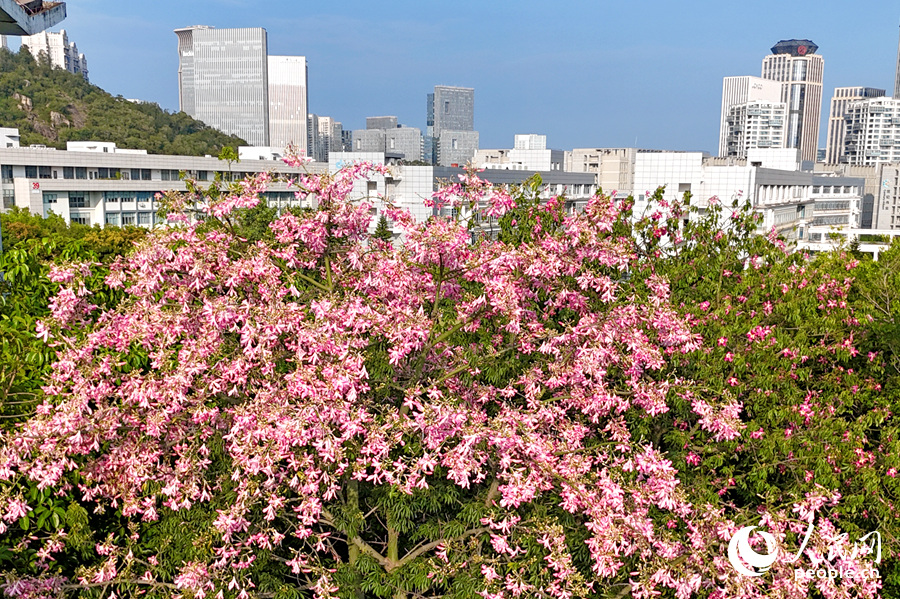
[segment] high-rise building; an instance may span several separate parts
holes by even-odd
[[[762,78],[781,82],[782,87],[780,100],[788,105],[785,147],[799,149],[802,161],[815,161],[817,151],[822,99],[822,88],[824,65],[823,57],[815,53],[818,48],[811,40],[780,40],[772,49],[772,54],[765,57],[762,63]]]
[[[895,73],[895,77],[894,98],[900,98],[900,43],[898,43],[898,51],[897,64]]]
[[[886,90],[866,87],[837,87],[831,101],[828,125],[826,150],[824,161],[828,164],[839,164],[844,147],[844,141],[846,129],[846,123],[845,116],[849,105],[860,100],[885,96]]]
[[[269,146],[281,150],[289,145],[308,156],[308,138],[307,133],[308,113],[307,62],[304,56],[268,56]]]
[[[719,156],[727,156],[726,151],[729,131],[726,122],[733,106],[757,100],[775,102],[781,102],[781,84],[771,80],[750,76],[732,76],[723,78],[722,104],[720,122]]]
[[[328,162],[330,153],[343,151],[343,130],[342,123],[333,119],[332,117],[308,114],[308,155],[317,162]]]
[[[180,110],[199,120],[226,133],[238,136],[254,146],[269,146],[269,121],[267,35],[264,28],[219,29],[203,26],[193,26],[177,30],[179,58],[179,104]]]
[[[900,99],[882,97],[854,101],[847,106],[845,115],[846,129],[842,154],[840,158],[842,163],[857,166],[870,166],[879,164],[900,162]]]
[[[756,100],[732,106],[729,111],[726,121],[727,132],[725,151],[720,156],[746,158],[750,151],[758,148],[773,149],[784,148],[785,136],[785,130],[786,104],[782,102],[775,102]]]
[[[474,128],[474,89],[448,86],[435,86],[433,93],[427,94],[425,152],[427,160],[439,166],[449,166],[453,164],[464,164],[473,157],[478,148],[478,135]],[[448,146],[441,149],[440,143],[444,143]]]
[[[352,152],[373,152],[382,153],[394,157],[399,157],[407,162],[423,160],[423,141],[421,129],[400,125],[396,116],[366,117],[366,129],[353,131],[352,142]]]
[[[0,35],[0,48],[7,49],[8,49],[8,44],[7,39],[5,35]]]
[[[21,38],[22,46],[27,48],[36,59],[44,55],[53,67],[63,69],[71,73],[80,75],[88,81],[88,72],[87,61],[84,54],[79,52],[75,43],[68,40],[67,33],[64,29],[57,33],[43,32]]]

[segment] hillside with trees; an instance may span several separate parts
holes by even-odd
[[[113,142],[123,148],[144,149],[154,154],[197,155],[217,155],[223,146],[247,145],[241,138],[225,134],[183,113],[169,113],[154,103],[137,103],[110,94],[80,77],[49,65],[45,60],[36,61],[26,49],[16,53],[0,49],[0,126],[19,128],[22,145],[41,144],[64,150],[67,141],[98,141]]]

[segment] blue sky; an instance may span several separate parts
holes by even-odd
[[[308,58],[310,111],[342,120],[345,128],[363,128],[366,115],[397,115],[403,124],[424,128],[425,96],[436,83],[476,88],[475,125],[481,133],[481,147],[511,147],[514,133],[543,133],[553,148],[635,146],[660,149],[717,151],[722,76],[760,74],[761,59],[779,39],[804,38],[814,40],[825,60],[823,121],[827,120],[828,103],[835,86],[864,85],[892,90],[897,53],[900,4],[884,1],[850,4],[845,1],[672,2],[659,0],[539,2],[532,0],[480,2],[380,1],[301,2],[284,0],[67,0],[68,18],[62,25],[87,57],[92,82],[114,94],[157,102],[165,108],[177,110],[177,61],[175,28],[197,24],[225,27],[266,27],[270,54],[302,54]],[[819,147],[825,146],[825,128],[821,129]]]

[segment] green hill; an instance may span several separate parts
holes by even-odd
[[[39,144],[64,149],[67,141],[99,141],[114,142],[121,148],[147,149],[148,153],[186,155],[217,155],[223,146],[247,145],[241,138],[225,134],[183,113],[170,113],[151,103],[132,103],[121,97],[115,97],[78,76],[50,66],[45,60],[36,61],[25,48],[17,54],[0,48],[0,127],[19,128],[22,145]]]

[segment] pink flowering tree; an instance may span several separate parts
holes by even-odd
[[[838,582],[797,577],[788,563],[776,562],[765,577],[743,577],[727,560],[727,544],[739,527],[762,522],[778,547],[793,547],[811,519],[820,518],[801,562],[814,568],[827,556],[850,568],[863,568],[873,556],[851,550],[839,519],[843,477],[784,482],[800,469],[773,439],[783,420],[794,422],[785,442],[813,452],[810,411],[827,409],[828,397],[813,395],[805,413],[788,404],[775,419],[755,412],[784,387],[817,373],[762,380],[751,367],[732,371],[723,352],[779,357],[777,320],[737,313],[736,298],[720,296],[722,315],[687,298],[708,288],[675,279],[663,247],[630,225],[628,208],[599,195],[580,214],[565,214],[563,198],[536,202],[537,190],[495,191],[473,174],[435,194],[434,203],[502,220],[500,240],[474,239],[468,224],[438,217],[421,224],[397,208],[386,214],[404,234],[396,247],[370,236],[370,205],[348,199],[354,180],[381,168],[358,164],[333,175],[307,175],[296,180],[297,195],[316,203],[317,210],[278,215],[266,236],[242,237],[240,214],[256,208],[266,175],[205,197],[173,197],[175,208],[196,204],[205,216],[155,233],[112,267],[105,284],[125,295],[115,307],[98,308],[83,281],[92,274],[89,264],[54,269],[49,277],[61,287],[38,331],[58,352],[37,416],[5,435],[0,446],[0,521],[11,550],[36,552],[29,572],[9,572],[3,591],[10,597],[106,596],[257,597],[679,597],[873,597],[881,584],[876,578]],[[69,502],[66,520],[47,534],[32,534],[18,525],[33,509],[28,487]],[[764,274],[756,256],[723,247],[718,260],[747,285]],[[825,334],[820,369],[845,358],[834,335]],[[844,283],[816,274],[823,302],[839,301]],[[676,258],[688,262],[707,240],[698,233]],[[774,471],[754,469],[753,452],[765,451]],[[822,458],[848,464],[844,445]],[[860,456],[865,473],[885,462]],[[679,207],[664,234],[675,238]],[[853,381],[833,375],[828,390]],[[709,334],[725,322],[725,341]],[[851,431],[844,443],[866,444]]]

